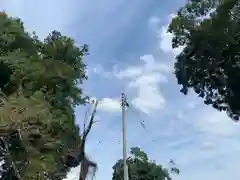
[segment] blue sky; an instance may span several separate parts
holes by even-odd
[[[74,38],[79,45],[85,43],[90,45],[90,55],[84,59],[88,66],[89,79],[83,86],[87,94],[100,100],[97,116],[98,123],[95,124],[87,142],[87,153],[99,166],[96,176],[96,180],[111,179],[112,173],[112,167],[117,160],[122,157],[121,130],[121,111],[119,103],[121,92],[126,92],[131,106],[127,111],[127,145],[129,149],[133,146],[139,146],[147,152],[149,157],[166,166],[170,159],[174,159],[181,172],[180,176],[173,178],[177,180],[192,180],[213,179],[224,180],[228,179],[239,180],[240,174],[237,170],[240,165],[237,156],[240,150],[240,143],[237,137],[240,135],[239,124],[233,123],[224,113],[220,113],[211,108],[203,105],[202,101],[193,94],[186,96],[181,94],[173,73],[174,56],[182,49],[172,50],[171,45],[171,35],[165,32],[173,14],[184,2],[183,0],[162,1],[156,0],[147,0],[143,1],[135,0],[103,0],[98,2],[91,0],[43,0],[39,1],[25,0],[0,0],[0,8],[6,10],[10,15],[20,17],[29,31],[36,31],[40,38],[44,37],[52,30],[56,29]],[[81,125],[86,107],[76,107],[77,122]],[[77,179],[79,169],[75,168],[69,173],[68,180]],[[146,129],[142,128],[140,121],[144,121]]]

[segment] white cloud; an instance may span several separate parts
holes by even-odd
[[[160,94],[159,90],[155,87],[154,86],[156,85],[152,85],[149,87],[144,89],[143,87],[139,87],[138,94],[138,96],[132,99],[132,104],[137,108],[143,112],[147,114],[151,113],[152,111],[159,110],[163,108],[165,104],[165,100],[164,97]]]
[[[131,66],[133,67],[128,67],[128,68],[115,73],[115,76],[120,79],[129,78],[137,77],[141,75],[143,72],[143,71],[142,67],[137,67]]]
[[[121,110],[120,100],[116,99],[107,98],[103,98],[99,103],[99,107],[98,109],[102,111],[109,112],[120,112]]]
[[[165,100],[161,92],[159,87],[160,83],[167,82],[167,77],[163,74],[170,71],[170,68],[166,65],[157,61],[152,54],[147,54],[139,58],[144,63],[139,65],[134,66],[130,66],[114,73],[117,78],[127,80],[127,88],[131,89],[135,93],[131,99],[132,104],[137,108],[143,112],[149,114],[155,111],[163,108],[165,104]]]
[[[173,35],[171,33],[167,32],[168,25],[166,26],[161,27],[161,28],[158,33],[159,42],[159,46],[161,50],[165,53],[171,53],[175,56],[179,54],[183,49],[182,47],[177,48],[173,49],[172,46],[172,41]]]
[[[174,48],[173,50],[172,46],[172,42],[173,34],[172,34],[168,32],[167,32],[169,24],[174,16],[175,16],[174,14],[170,14],[169,19],[169,23],[164,26],[163,25],[157,33],[158,35],[157,34],[159,41],[159,46],[161,50],[165,53],[170,53],[174,55],[175,56],[179,54],[181,51],[182,53],[183,47]]]
[[[119,80],[123,80],[126,81],[126,86],[129,91],[130,89],[132,96],[128,97],[133,105],[138,109],[143,112],[149,115],[151,113],[155,111],[163,108],[165,104],[165,100],[163,96],[159,87],[161,83],[167,83],[167,73],[171,72],[171,68],[165,64],[160,62],[156,60],[154,56],[150,54],[147,54],[140,57],[141,63],[142,64],[129,66],[126,68],[118,69],[116,65],[113,69],[113,72],[109,72],[105,70],[101,65],[97,65],[89,71],[102,76],[106,78],[111,78],[115,77]],[[114,99],[110,98],[104,98],[100,104],[99,109],[103,111],[114,112],[118,112],[120,109],[120,104],[119,100]]]

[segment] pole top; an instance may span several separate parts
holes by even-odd
[[[129,107],[129,103],[127,101],[126,95],[124,93],[120,93],[122,94],[121,106],[124,106]]]

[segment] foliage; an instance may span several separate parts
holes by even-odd
[[[204,99],[205,104],[210,105],[221,111],[226,111],[231,118],[235,120],[239,120],[240,110],[240,87],[238,81],[240,77],[240,50],[240,22],[240,13],[239,9],[240,5],[240,0],[189,0],[186,5],[179,9],[175,18],[174,17],[169,27],[169,32],[173,33],[172,46],[175,48],[182,46],[184,47],[183,51],[176,57],[175,72],[178,82],[182,87],[181,92],[186,94],[191,87],[198,95]]]
[[[66,161],[69,151],[80,148],[81,142],[79,128],[75,123],[74,106],[86,103],[86,98],[79,87],[87,78],[86,76],[85,65],[82,58],[87,54],[88,48],[85,44],[80,49],[70,37],[62,36],[58,31],[53,31],[44,41],[40,41],[36,35],[27,33],[20,19],[8,17],[6,13],[0,11],[0,88],[2,92],[0,96],[0,124],[1,146],[0,158],[4,160],[4,162],[1,179],[13,179],[17,177],[17,170],[22,179],[30,179],[34,177],[38,177],[38,179],[61,179],[65,177],[70,167],[78,165],[79,161],[74,165]],[[16,166],[15,170],[12,164]],[[7,143],[9,147],[6,147]]]
[[[132,148],[131,149],[131,156],[127,160],[128,169],[129,175],[129,180],[171,180],[171,173],[178,174],[179,174],[179,170],[175,167],[171,167],[170,170],[162,167],[162,166],[157,164],[153,161],[149,160],[147,154],[139,148],[138,147],[134,147]],[[123,160],[121,159],[117,161],[117,162],[113,167],[114,172],[113,175],[113,180],[123,180]],[[174,165],[173,161],[170,163]]]

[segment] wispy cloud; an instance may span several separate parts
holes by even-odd
[[[104,98],[100,101],[99,106],[99,108],[97,109],[107,112],[119,112],[121,111],[121,107],[120,100],[118,99]]]
[[[130,65],[124,69],[122,69],[115,73],[115,75],[118,79],[126,81],[127,89],[129,91],[133,94],[131,101],[134,106],[143,112],[147,114],[151,113],[153,111],[161,110],[165,104],[165,100],[161,92],[159,85],[161,83],[167,83],[167,78],[165,74],[169,72],[170,68],[166,65],[155,59],[153,55],[148,54],[140,57],[141,62],[137,65]]]

